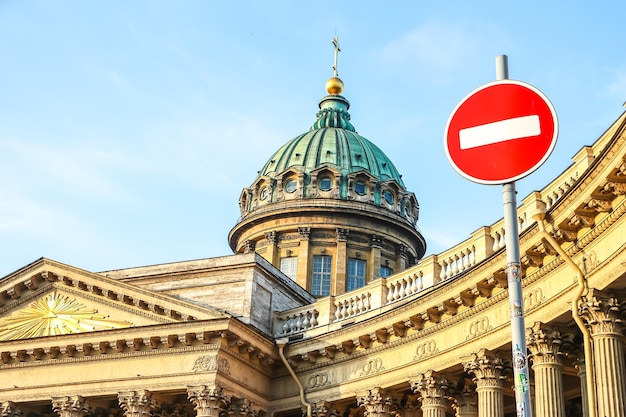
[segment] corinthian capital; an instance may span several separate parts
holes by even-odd
[[[187,387],[188,398],[195,406],[197,417],[219,417],[220,413],[227,411],[231,403],[231,398],[229,395],[225,394],[223,388],[218,385],[201,385],[203,386]]]
[[[505,363],[498,353],[492,352],[486,349],[483,349],[464,359],[463,363],[465,371],[473,375],[473,379],[478,388],[483,387],[502,387],[505,376]]]
[[[52,407],[55,413],[56,413],[61,417],[82,417],[89,413],[90,409],[85,399],[82,396],[77,395],[73,396],[52,397]]]
[[[153,409],[156,405],[156,401],[151,392],[146,390],[142,390],[138,391],[124,391],[118,393],[118,401],[124,413],[125,417],[149,417]]]
[[[422,406],[441,406],[446,404],[448,396],[453,384],[443,375],[432,370],[419,375],[409,382],[414,393],[419,393]]]
[[[393,415],[396,408],[395,400],[387,391],[376,386],[375,388],[368,390],[357,392],[356,398],[357,400],[357,404],[365,410],[364,413],[365,417],[389,417]]]
[[[526,336],[527,344],[530,351],[533,364],[561,364],[564,351],[568,349],[574,336],[570,334],[563,334],[553,326],[547,325],[537,321],[532,327],[527,329]]]
[[[0,417],[20,417],[22,414],[21,410],[18,408],[16,404],[10,401],[6,401],[1,403],[0,404]]]
[[[595,289],[591,289],[588,295],[582,297],[582,301],[579,307],[579,314],[585,321],[590,330],[592,335],[601,334],[613,334],[621,336],[622,324],[621,316],[624,312],[626,307],[622,297],[621,301],[614,293],[607,292]]]

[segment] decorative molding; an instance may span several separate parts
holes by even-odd
[[[331,383],[330,378],[328,372],[318,372],[309,377],[308,382],[308,384],[309,388],[313,389],[320,388],[324,386],[332,384]]]
[[[357,366],[360,371],[359,376],[366,376],[376,374],[386,369],[383,365],[382,359],[378,358],[372,358]]]
[[[416,346],[414,360],[421,360],[437,354],[439,351],[437,347],[434,339],[431,339],[420,343]]]
[[[468,334],[465,339],[468,340],[484,334],[492,330],[492,326],[490,324],[489,316],[484,316],[480,317],[470,323],[468,329]]]
[[[205,355],[201,356],[196,360],[192,369],[195,372],[201,372],[218,371],[227,375],[231,374],[230,373],[230,365],[227,359],[221,358],[217,355]]]

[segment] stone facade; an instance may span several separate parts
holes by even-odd
[[[0,416],[119,417],[185,417],[345,416],[514,417],[517,413],[512,387],[510,310],[507,287],[503,224],[501,219],[441,254],[433,255],[390,276],[373,279],[354,291],[315,299],[254,250],[234,256],[94,273],[42,258],[0,279]],[[523,293],[534,417],[624,417],[626,398],[625,354],[622,321],[626,303],[626,115],[622,115],[594,144],[575,155],[574,164],[543,189],[524,198],[518,210]],[[338,247],[350,236],[362,236],[347,227],[330,237]],[[384,243],[369,237],[370,256],[386,256]],[[317,231],[302,226],[292,233],[304,241]],[[270,244],[282,240],[280,231],[262,237]]]

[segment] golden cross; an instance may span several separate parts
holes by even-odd
[[[339,37],[335,36],[332,41],[332,42],[334,46],[334,63],[333,65],[334,77],[338,76],[337,68],[337,64],[338,54],[341,50],[339,45],[338,38]]]

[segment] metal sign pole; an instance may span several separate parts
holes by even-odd
[[[521,277],[521,270],[515,182],[503,184],[504,223],[507,267],[507,274],[510,308],[510,313],[512,336],[512,362],[514,373],[514,383],[517,417],[531,417],[531,407],[529,385],[527,351],[525,337],[525,329]],[[496,57],[496,76],[498,80],[508,79],[508,62],[506,54]]]

